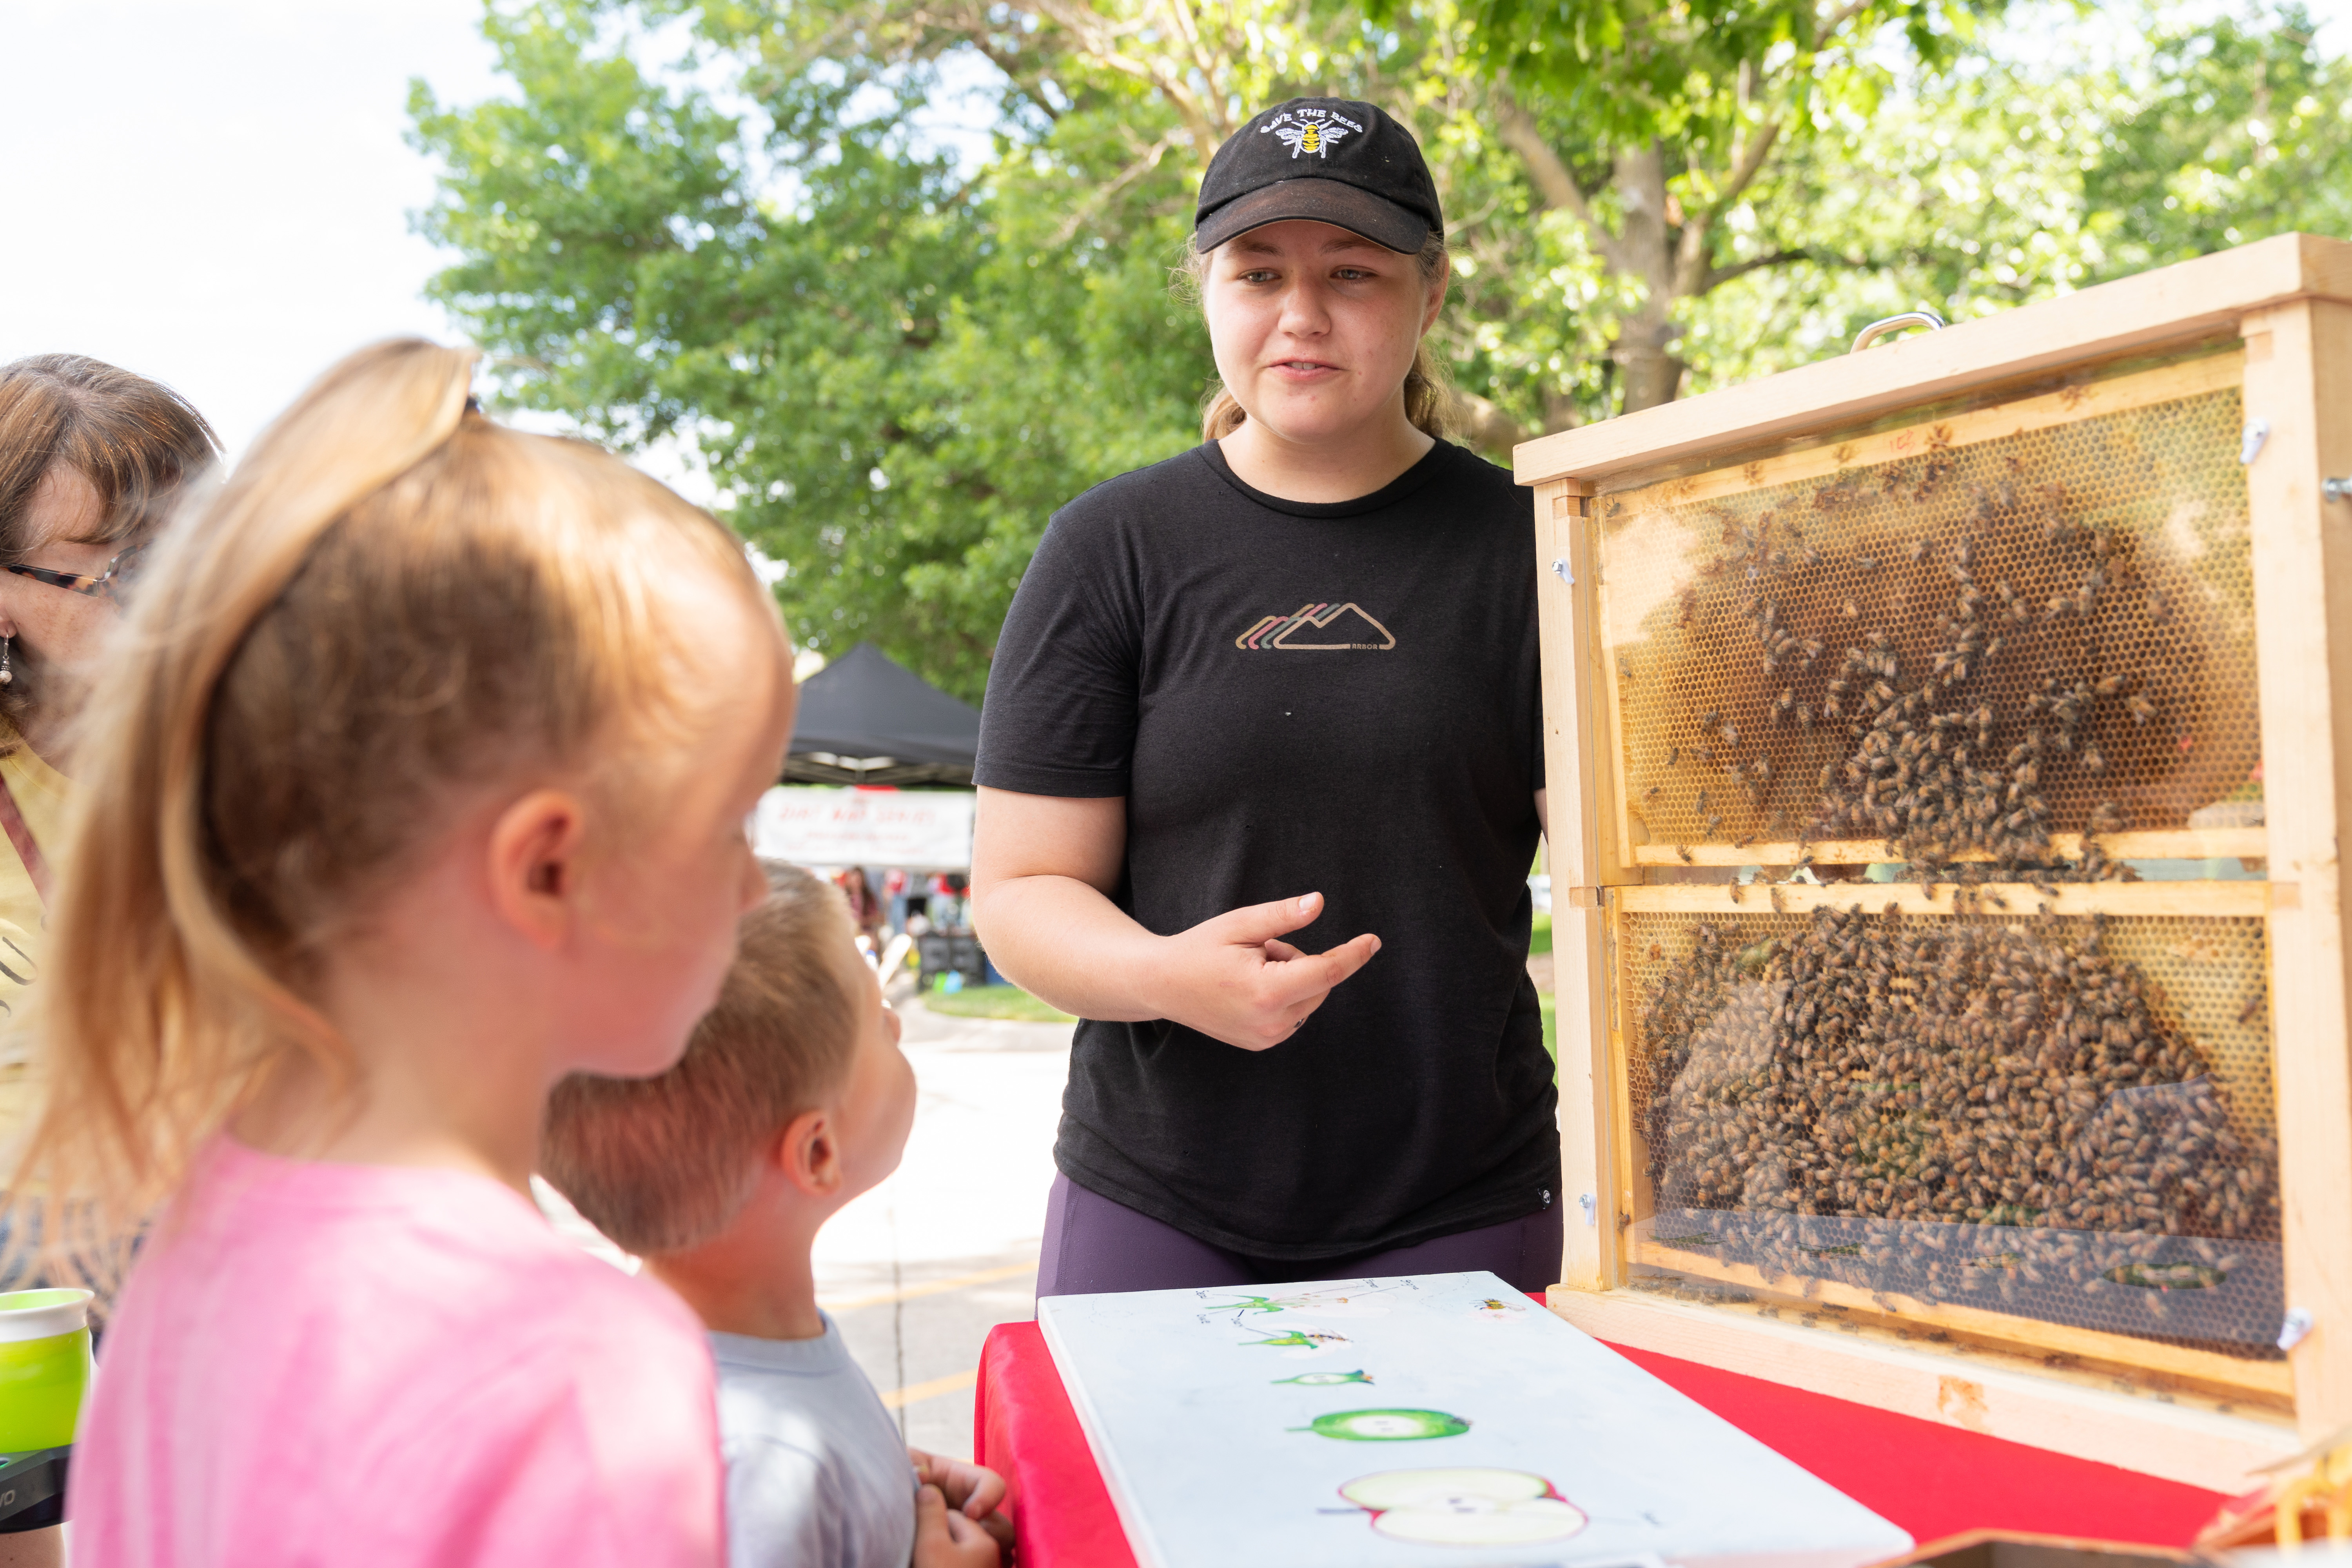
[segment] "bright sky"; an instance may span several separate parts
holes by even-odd
[[[437,264],[434,250],[408,230],[407,214],[431,199],[432,168],[404,142],[407,81],[422,76],[446,101],[474,102],[499,90],[477,26],[480,0],[0,0],[0,362],[43,351],[82,352],[167,382],[187,395],[214,422],[234,455],[313,375],[352,347],[395,332],[456,335],[419,292]],[[2314,0],[2329,47],[2342,47],[2352,0]]]
[[[408,79],[421,75],[445,98],[472,102],[495,91],[490,52],[475,28],[480,0],[0,0],[0,363],[43,351],[84,353],[166,382],[192,399],[236,453],[315,374],[349,349],[392,333],[453,334],[419,291],[437,264],[433,248],[408,231],[407,213],[430,200],[433,171],[403,140]]]

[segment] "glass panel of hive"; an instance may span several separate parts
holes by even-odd
[[[2265,941],[2259,918],[1883,915],[1854,908],[1759,915],[1622,914],[1618,921],[1618,966],[1636,1203],[1628,1254],[1635,1272],[1766,1292],[1971,1328],[2007,1318],[2026,1346],[2052,1344],[2028,1324],[2064,1325],[2255,1362],[2274,1361],[2284,1303]]]
[[[2039,400],[2042,423],[2004,408],[1650,485],[1599,501],[1602,637],[1624,829],[1637,858],[1661,863],[1694,846],[1871,841],[1874,858],[2042,864],[2054,835],[2259,825],[2260,746],[2237,361],[2162,368],[2108,384],[2089,417],[2065,418],[2066,394]],[[1842,454],[1901,449],[1909,457],[1847,465]]]

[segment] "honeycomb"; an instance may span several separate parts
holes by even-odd
[[[1613,682],[1622,778],[1633,841],[1678,846],[1883,839],[1913,860],[1992,859],[2033,863],[2054,834],[2182,829],[2195,812],[2260,800],[2254,629],[2238,388],[2227,386],[2034,428],[1786,482],[1744,487],[1732,468],[1602,499],[1596,506],[1605,679]]]
[[[1636,1173],[1650,1200],[1634,1235],[1636,1263],[1720,1280],[1744,1264],[1773,1289],[1804,1293],[1809,1281],[2272,1361],[2284,1308],[2266,947],[2260,918],[1868,915],[1854,910],[1704,916],[1624,911],[1616,916],[1616,966]]]

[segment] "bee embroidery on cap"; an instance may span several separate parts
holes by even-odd
[[[1287,111],[1274,118],[1259,128],[1261,133],[1275,133],[1290,150],[1294,159],[1307,153],[1327,158],[1329,146],[1349,135],[1362,131],[1364,127],[1331,110],[1313,108]]]

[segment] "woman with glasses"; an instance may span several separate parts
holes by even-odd
[[[0,849],[0,917],[22,931],[37,931],[64,812],[72,792],[71,734],[91,670],[137,563],[178,489],[215,456],[216,443],[208,423],[179,395],[152,381],[86,357],[58,354],[28,358],[0,367],[0,822],[8,844]],[[14,1002],[7,984],[25,971],[6,944],[1,946],[0,1005]]]
[[[0,365],[0,825],[6,840],[0,843],[0,1152],[9,1149],[26,1112],[22,1030],[28,993],[39,974],[46,904],[55,883],[54,861],[77,787],[71,749],[74,724],[92,669],[139,558],[181,486],[213,459],[217,445],[210,426],[184,399],[154,382],[87,357],[56,353]],[[56,1562],[58,1531],[14,1529],[37,1521],[29,1513],[0,1522],[0,1565]]]

